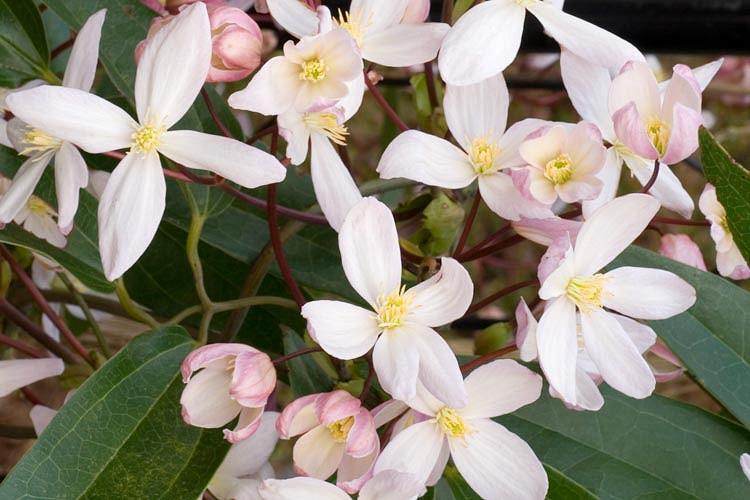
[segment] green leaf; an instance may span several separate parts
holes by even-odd
[[[596,499],[595,495],[581,485],[550,465],[545,464],[544,467],[547,474],[549,485],[547,496],[548,500],[561,500],[574,499],[579,500]]]
[[[334,386],[333,382],[318,363],[313,355],[304,355],[291,359],[286,363],[289,369],[289,373],[290,385],[294,394],[296,397],[323,392],[327,392],[332,390]],[[295,332],[287,328],[283,328],[284,334],[284,353],[289,354],[309,347]]]
[[[728,225],[734,240],[745,259],[750,261],[750,172],[736,162],[722,146],[714,138],[708,130],[702,127],[699,134],[703,168],[708,181],[715,186],[718,200],[725,207]]]
[[[643,498],[746,498],[750,489],[739,465],[739,456],[750,447],[750,433],[740,426],[696,407],[655,395],[643,400],[632,399],[607,387],[603,387],[605,406],[598,412],[578,412],[569,410],[558,400],[552,399],[544,389],[538,401],[513,413],[499,418],[499,422],[528,442],[542,462],[559,473],[552,475],[566,477],[569,491],[574,483],[601,499]],[[559,478],[553,477],[551,483],[558,492]]]
[[[474,492],[454,466],[449,465],[446,468],[443,475],[450,487],[454,499],[459,500],[481,500],[480,496]]]
[[[48,69],[49,53],[43,24],[38,9],[32,0],[0,0],[0,86],[16,87],[25,81],[35,77],[44,79],[55,78]]]
[[[198,498],[229,449],[219,430],[207,430],[186,426],[180,415],[179,398],[183,388],[179,368],[182,361],[195,345],[181,327],[167,327],[139,336],[108,362],[84,384],[65,405],[36,443],[0,486],[0,498]]]
[[[648,322],[652,328],[686,366],[700,384],[715,397],[738,419],[746,426],[750,426],[750,293],[720,277],[677,262],[640,248],[631,247],[614,262],[615,266],[625,265],[665,269],[674,273],[686,280],[696,289],[697,297],[696,304],[686,312],[666,320]]]

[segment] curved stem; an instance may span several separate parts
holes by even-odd
[[[291,219],[311,224],[322,225],[328,225],[327,219],[322,215],[301,211],[277,205],[276,210],[278,214]],[[221,189],[237,199],[247,204],[261,209],[268,210],[268,203],[264,200],[251,196],[225,183],[220,185]]]
[[[200,94],[203,98],[206,105],[208,111],[213,121],[219,130],[225,137],[230,138],[234,138],[231,132],[224,124],[221,120],[217,113],[213,104],[205,88],[201,88]]]
[[[37,350],[25,343],[7,336],[3,334],[0,334],[0,343],[8,346],[33,358],[42,358],[47,357],[46,353]]]
[[[115,280],[115,292],[119,300],[121,305],[127,314],[133,319],[137,321],[148,325],[152,328],[156,328],[160,326],[158,322],[148,313],[135,303],[129,295],[122,278]]]
[[[317,352],[322,352],[322,348],[318,346],[306,348],[295,352],[293,352],[275,359],[272,361],[274,365],[277,365],[285,362],[291,359],[301,356]]]
[[[517,346],[514,344],[502,348],[479,357],[461,366],[462,373],[470,372],[472,370],[480,366],[517,350]]]
[[[656,223],[660,223],[673,225],[696,226],[706,227],[710,227],[711,223],[707,221],[698,221],[686,219],[673,218],[665,217],[661,217],[657,216],[652,219],[652,222]]]
[[[509,294],[526,287],[538,285],[539,281],[536,279],[521,282],[508,286],[470,306],[464,315],[469,315],[483,308],[501,298]]]
[[[466,251],[467,255],[478,251],[485,247],[489,244],[492,243],[509,230],[512,229],[512,225],[509,223],[507,223],[498,230],[487,237],[483,240]]]
[[[467,241],[481,202],[481,196],[478,189],[474,197],[473,201],[462,232],[453,254],[454,258],[460,255]]]
[[[408,126],[398,115],[390,105],[374,83],[372,83],[365,72],[363,76],[365,83],[371,94],[381,108],[389,118],[401,132],[409,130]]]
[[[476,251],[470,251],[457,257],[458,262],[464,262],[478,259],[487,255],[489,255],[497,251],[513,246],[524,241],[523,237],[519,235],[515,235],[498,242],[487,246]]]
[[[268,205],[268,223],[272,248],[278,265],[285,282],[293,298],[300,308],[305,304],[305,299],[294,278],[285,255],[277,221],[276,202],[276,185],[271,185],[267,187]]]
[[[642,187],[641,193],[648,193],[655,183],[658,177],[660,168],[660,163],[658,158],[654,162],[654,167],[653,172],[650,178],[646,184]]]

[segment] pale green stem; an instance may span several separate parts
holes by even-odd
[[[135,303],[129,295],[129,294],[121,277],[115,281],[115,291],[120,303],[127,314],[136,321],[146,324],[155,329],[161,325],[148,313]]]

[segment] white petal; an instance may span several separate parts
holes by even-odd
[[[301,165],[307,158],[311,134],[310,130],[303,120],[303,115],[292,108],[277,116],[277,124],[279,128],[279,134],[284,138],[287,143],[286,156],[290,160],[293,165]]]
[[[636,347],[640,353],[644,353],[650,349],[655,343],[657,339],[656,333],[650,327],[632,319],[627,317],[612,313],[612,315],[618,322]]]
[[[542,378],[537,374],[513,360],[507,359],[501,359],[481,366],[470,373],[465,380],[465,384],[469,399],[467,406],[461,410],[461,415],[465,418],[473,419],[478,418],[491,418],[512,412],[537,400],[541,394],[542,384]]]
[[[540,320],[537,331],[539,362],[549,383],[563,398],[567,403],[576,404],[576,380],[577,334],[575,307],[574,303],[565,297],[560,297],[550,304],[545,311]]]
[[[325,300],[307,302],[302,309],[301,314],[308,322],[308,328],[311,334],[326,352],[339,359],[352,359],[362,356],[373,347],[379,333],[374,313],[363,308],[342,302]]]
[[[350,173],[329,140],[321,134],[313,133],[311,137],[311,175],[316,198],[331,227],[338,231],[341,227],[350,209],[363,199]]]
[[[99,47],[101,32],[107,10],[103,9],[90,16],[77,35],[69,57],[62,84],[63,86],[76,88],[88,92],[92,86],[97,68]]]
[[[435,422],[427,421],[410,426],[400,433],[387,444],[376,463],[374,470],[375,475],[383,471],[392,470],[413,474],[420,482],[424,483],[431,473],[438,458],[445,439]]]
[[[275,21],[285,30],[297,38],[301,38],[305,36],[313,36],[318,34],[318,29],[319,21],[315,11],[309,8],[305,3],[298,0],[266,0],[269,12]]]
[[[611,314],[603,310],[599,309],[588,313],[581,314],[581,321],[586,351],[595,363],[605,382],[618,391],[635,398],[643,398],[648,396],[653,392],[655,385],[654,376],[650,368],[636,347],[627,335],[620,324]]]
[[[35,432],[37,436],[40,436],[56,415],[57,415],[58,411],[42,405],[36,405],[30,410],[29,415]]]
[[[330,432],[325,426],[318,426],[306,433],[297,440],[293,450],[293,458],[295,466],[307,476],[325,479],[331,476],[337,469],[344,455],[345,444],[334,441]]]
[[[622,167],[622,160],[613,147],[607,149],[607,155],[605,164],[596,176],[602,182],[602,188],[599,194],[595,199],[582,202],[584,219],[588,219],[597,210],[616,197],[620,182]]]
[[[159,151],[169,158],[190,168],[208,170],[248,188],[253,188],[282,181],[286,174],[286,168],[273,156],[261,150],[234,139],[188,130],[181,131],[169,131],[163,134]]]
[[[71,144],[64,141],[55,156],[55,180],[58,205],[58,225],[65,232],[69,231],[72,226],[74,217],[77,210],[79,198],[79,190],[86,187],[88,183],[88,169],[83,158],[77,149]]]
[[[113,172],[102,195],[98,209],[99,245],[105,276],[112,281],[119,277],[134,264],[145,251],[156,233],[165,208],[166,185],[157,153],[147,154],[129,153],[118,165]]]
[[[364,77],[359,77],[346,82],[346,86],[349,88],[347,95],[337,102],[336,106],[344,109],[344,121],[348,121],[353,116],[354,116],[361,106],[366,88]]]
[[[8,223],[15,219],[18,214],[25,208],[27,202],[34,191],[45,169],[51,158],[51,154],[47,153],[39,157],[31,157],[24,162],[16,173],[8,189],[4,194],[0,195],[0,224]]]
[[[665,319],[683,312],[693,305],[696,299],[695,289],[683,279],[672,273],[664,270],[633,267],[620,267],[607,273],[603,296],[603,305],[627,316],[642,319]]]
[[[690,194],[686,191],[678,177],[674,173],[667,165],[661,164],[659,173],[655,183],[649,190],[649,194],[653,195],[656,199],[660,201],[663,207],[676,212],[686,218],[691,218],[694,208],[694,203]],[[641,184],[645,185],[652,176],[655,162],[638,157],[629,155],[624,157],[625,162]]]
[[[53,217],[46,215],[37,215],[25,209],[16,217],[15,222],[19,224],[23,223],[23,228],[27,231],[59,248],[65,247],[67,240],[58,227]]]
[[[409,130],[396,137],[389,145],[383,154],[377,167],[377,171],[383,179],[404,178],[410,179],[427,185],[452,189],[458,189],[466,187],[476,178],[476,174],[466,153],[446,140],[415,130]]]
[[[64,371],[64,362],[57,358],[42,358],[40,359],[19,359],[0,361],[0,397],[6,396],[14,391],[43,379],[59,375]]]
[[[204,83],[210,66],[212,53],[211,30],[205,4],[198,2],[185,7],[176,18],[158,31],[148,43],[140,59],[137,70],[135,86],[135,99],[139,122],[144,125],[152,123],[169,128],[177,122],[190,108]]]
[[[182,393],[180,400],[183,418],[190,425],[206,428],[216,428],[221,427],[229,423],[239,414],[242,407],[235,401],[229,397],[228,391],[232,374],[222,367],[217,368],[206,368],[195,374],[187,383]]]
[[[577,395],[576,396],[576,408],[579,408],[591,411],[598,411],[604,405],[604,400],[597,385],[588,373],[581,367],[579,362],[576,372]]]
[[[614,259],[641,234],[659,210],[659,202],[650,195],[635,193],[616,198],[594,212],[581,228],[575,241],[575,273],[581,275],[589,275],[598,271]]]
[[[387,335],[403,335],[408,337],[408,341],[413,343],[419,354],[419,380],[430,393],[450,407],[457,408],[465,406],[467,402],[467,397],[463,379],[456,357],[449,345],[438,333],[431,329],[420,325],[409,324],[403,327],[396,332]],[[403,398],[393,395],[403,400],[408,400],[408,398]]]
[[[386,332],[381,335],[375,345],[373,352],[373,364],[382,388],[394,398],[407,402],[416,395],[420,366],[420,354],[418,348],[413,339],[406,338],[402,331]]]
[[[216,473],[221,473],[238,478],[244,476],[255,474],[262,469],[269,459],[278,441],[278,436],[275,426],[279,414],[275,412],[265,412],[261,417],[261,423],[255,433],[250,437],[232,445]]]
[[[291,64],[282,55],[271,59],[262,66],[255,74],[245,89],[235,92],[229,96],[228,103],[232,108],[256,112],[266,115],[278,115],[289,109],[293,104],[299,89],[299,82],[294,80],[293,72],[298,71],[296,66]]]
[[[393,216],[387,206],[371,197],[366,197],[350,210],[339,232],[339,245],[344,271],[350,283],[360,296],[374,307],[379,296],[392,293],[399,287],[401,280],[401,262],[398,236]]]
[[[536,2],[526,7],[539,20],[545,29],[546,33],[556,40],[562,47],[595,64],[617,71],[628,61],[641,61],[645,58],[632,44],[613,34],[588,22],[564,12],[555,6],[545,2]]]
[[[501,172],[483,175],[478,178],[478,185],[482,198],[489,208],[500,217],[510,220],[518,220],[522,218],[545,218],[554,216],[549,208],[533,199],[528,198],[522,194],[514,183],[511,175]]]
[[[692,69],[692,72],[702,91],[706,89],[723,64],[725,58],[720,58],[718,59],[706,64]]]
[[[436,461],[432,471],[426,481],[425,486],[431,487],[435,485],[441,478],[450,457],[450,447],[448,441],[444,439],[443,445],[440,451],[437,461]]]
[[[500,154],[496,162],[499,168],[505,169],[525,166],[528,163],[520,156],[519,149],[523,142],[529,135],[543,127],[549,125],[548,121],[532,118],[528,118],[515,123],[508,128],[502,136],[499,143],[500,149]]]
[[[424,483],[420,482],[414,475],[392,470],[387,470],[381,472],[368,481],[359,493],[358,500],[410,500],[415,499],[425,493]]]
[[[538,327],[538,323],[522,296],[520,300],[515,312],[515,316],[517,327],[515,337],[515,341],[519,351],[519,356],[522,361],[530,362],[538,357],[536,332]]]
[[[608,70],[601,66],[592,63],[568,50],[562,50],[560,64],[563,81],[569,97],[573,105],[581,118],[595,124],[600,130],[605,139],[611,141],[615,140],[615,135],[612,121],[608,106],[608,95],[612,80]]]
[[[479,138],[496,141],[502,136],[506,127],[509,104],[510,100],[507,86],[502,74],[498,74],[474,84],[462,86],[447,85],[443,105],[446,121],[453,136],[466,151],[470,151],[472,140]]]
[[[367,21],[367,30],[379,30],[395,24],[402,18],[410,0],[390,0],[386,3],[381,0],[352,0],[350,9],[350,13],[355,14],[358,18]]]
[[[347,494],[332,484],[319,479],[306,477],[296,477],[294,478],[281,480],[273,479],[266,479],[258,489],[258,493],[263,500],[297,500],[301,499],[310,500],[351,500]],[[274,0],[266,0],[270,3]]]
[[[545,497],[548,486],[547,476],[541,463],[527,443],[501,425],[488,419],[477,419],[469,422],[473,431],[462,439],[450,439],[451,455],[458,470],[471,488],[483,498],[541,499]]]
[[[520,45],[526,9],[522,7],[512,0],[496,0],[478,5],[470,9],[458,20],[445,37],[439,56],[439,65],[440,73],[445,82],[454,85],[466,85],[478,82],[501,72],[515,59]]]
[[[409,307],[408,320],[432,327],[442,326],[463,316],[471,303],[473,295],[473,283],[468,272],[459,262],[451,258],[442,258],[440,271],[427,280],[410,289],[409,293],[414,295]]]
[[[442,23],[421,23],[417,24],[397,24],[382,30],[378,30],[367,34],[363,40],[362,49],[363,59],[388,67],[406,67],[431,61],[436,57],[442,41],[449,29],[449,25]]]
[[[95,95],[76,89],[46,85],[13,93],[6,97],[6,104],[15,116],[32,126],[43,130],[54,137],[71,142],[90,153],[99,153],[128,147],[132,141],[131,136],[139,125],[122,109]]]
[[[7,134],[7,121],[0,118],[0,144],[7,147],[12,148],[14,147]]]
[[[740,458],[740,460],[741,468],[746,477],[750,480],[750,454],[746,453],[743,453]]]

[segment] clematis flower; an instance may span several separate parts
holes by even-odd
[[[750,480],[750,454],[746,453],[743,453],[740,458],[740,462],[741,468],[746,477]]]
[[[334,102],[343,98],[350,92],[346,82],[362,78],[363,64],[354,43],[345,30],[334,29],[326,33],[314,37],[304,38],[296,44],[289,40],[284,46],[284,55],[275,57],[266,62],[256,74],[245,89],[234,93],[230,96],[228,102],[233,108],[256,112],[266,115],[279,115],[292,108],[302,112],[321,101]]]
[[[635,61],[626,64],[618,76],[613,80],[609,95],[609,108],[617,137],[630,149],[637,154],[651,161],[658,160],[668,165],[672,165],[685,159],[698,148],[698,128],[702,125],[701,106],[701,88],[689,67],[682,65],[675,65],[673,75],[663,95],[660,95],[656,78],[647,63]]]
[[[618,138],[609,110],[608,100],[612,81],[609,71],[593,64],[567,50],[563,50],[561,56],[561,71],[564,84],[571,102],[582,118],[594,124],[599,128],[604,140],[611,144],[607,151],[607,161],[599,176],[603,183],[603,189],[596,199],[583,202],[583,214],[588,217],[595,210],[615,197],[620,183],[621,170],[623,162],[641,184],[645,185],[652,177],[654,162],[635,153]],[[679,178],[663,164],[655,183],[648,192],[659,200],[664,208],[674,211],[689,219],[694,209],[692,197],[683,187]],[[721,66],[724,60],[720,59],[694,69],[693,73],[701,89],[705,89]],[[661,82],[659,92],[664,92],[669,82]]]
[[[539,292],[539,297],[550,302],[540,320],[537,332],[538,353],[540,364],[550,384],[566,403],[575,406],[580,402],[577,393],[577,366],[578,340],[575,311],[580,311],[583,343],[587,352],[605,381],[616,390],[635,398],[646,398],[654,389],[654,376],[638,349],[610,310],[637,319],[665,319],[680,313],[692,306],[696,299],[694,289],[682,279],[667,271],[632,267],[621,267],[605,273],[599,272],[636,239],[659,209],[658,201],[646,194],[630,194],[611,201],[596,211],[581,227],[574,246],[570,246],[559,266],[545,279]]]
[[[500,73],[516,58],[520,45],[525,16],[527,10],[539,20],[548,35],[555,39],[561,46],[597,65],[618,71],[625,62],[632,60],[643,61],[643,55],[630,43],[590,23],[562,11],[560,2],[533,0],[488,0],[468,10],[455,24],[444,38],[439,57],[440,74],[447,83],[454,85],[466,85],[475,83]]]
[[[245,187],[252,188],[281,181],[287,172],[274,156],[235,140],[193,131],[168,131],[188,111],[205,80],[210,65],[211,51],[210,29],[205,4],[197,3],[184,8],[174,21],[157,33],[144,51],[137,71],[135,89],[138,123],[124,111],[103,99],[85,92],[70,88],[43,86],[9,95],[6,102],[15,115],[35,127],[43,126],[50,133],[91,153],[98,153],[124,148],[131,148],[112,173],[98,206],[99,245],[105,275],[111,280],[118,278],[138,260],[153,238],[165,208],[166,187],[158,152],[190,168],[209,170]]]
[[[88,184],[88,172],[84,159],[73,144],[47,127],[47,122],[43,120],[38,121],[13,119],[7,124],[7,132],[9,140],[19,153],[28,157],[16,174],[10,187],[0,201],[0,223],[6,223],[17,218],[27,205],[47,165],[54,159],[55,179],[59,216],[57,223],[63,234],[68,234],[72,228],[79,201],[79,190]],[[80,30],[73,45],[62,82],[62,86],[86,92],[90,91],[95,75],[97,65],[100,36],[107,9],[102,9],[90,17]],[[9,93],[6,99],[6,104],[10,110],[18,94],[26,91]]]
[[[268,462],[278,440],[275,424],[279,414],[275,412],[265,412],[262,416],[257,431],[250,437],[238,443],[232,445],[223,461],[212,477],[207,489],[219,500],[250,499],[257,498],[257,490],[263,480],[274,477],[273,467]]]
[[[460,369],[454,354],[446,342],[433,328],[446,324],[462,316],[470,304],[473,294],[473,285],[467,271],[453,258],[441,258],[441,270],[431,278],[408,290],[401,283],[401,263],[398,236],[392,213],[385,205],[368,196],[350,210],[339,233],[339,245],[344,271],[351,285],[370,306],[370,310],[343,302],[328,300],[310,301],[302,307],[302,315],[308,322],[308,329],[313,337],[328,354],[340,359],[352,359],[362,356],[373,347],[373,362],[381,386],[396,399],[408,400],[416,394],[418,380],[439,398],[456,407],[464,406],[466,397],[461,381]]]
[[[195,350],[186,357],[181,366],[183,381],[186,385],[180,400],[183,418],[187,424],[204,428],[216,428],[224,426],[239,415],[239,422],[233,431],[224,428],[225,439],[231,443],[237,443],[253,435],[260,425],[262,414],[268,398],[276,387],[276,374],[275,369],[268,355],[247,345],[246,344],[211,344]]]
[[[659,253],[665,256],[677,261],[704,271],[707,270],[701,251],[697,244],[687,235],[683,234],[664,234],[661,238]]]
[[[707,183],[699,199],[699,208],[704,215],[711,223],[710,234],[716,245],[716,262],[719,273],[723,276],[738,280],[750,278],[750,267],[737,246],[728,225],[726,212],[723,206],[718,200],[714,186]]]
[[[61,248],[65,247],[67,243],[67,238],[60,229],[56,220],[58,214],[50,205],[40,198],[34,195],[29,195],[12,220],[25,230],[56,247]],[[19,191],[13,192],[9,190],[12,188],[11,180],[0,176],[0,206],[7,196],[17,195]],[[0,222],[0,230],[5,225]]]
[[[554,125],[545,127],[533,133],[520,145],[519,152],[522,159],[529,165],[530,181],[529,189],[533,197],[541,203],[551,205],[558,197],[567,204],[595,198],[601,190],[602,182],[595,176],[604,166],[606,158],[606,150],[602,144],[602,138],[597,128],[590,123],[581,122],[573,126],[565,125]]]
[[[299,477],[283,480],[271,479],[264,481],[258,491],[261,500],[297,500],[301,498],[327,500],[351,500],[350,496],[340,489],[332,484],[322,480],[308,477]],[[412,475],[395,471],[383,471],[368,481],[360,491],[357,498],[361,500],[414,500],[425,493],[425,488]]]
[[[371,470],[379,451],[379,439],[370,412],[362,406],[360,400],[341,390],[328,393],[315,394],[302,397],[292,402],[283,410],[276,424],[277,430],[282,440],[301,435],[293,447],[293,459],[295,468],[300,474],[324,480],[337,471],[337,486],[350,493],[357,492],[371,476]]]
[[[39,359],[17,359],[0,361],[0,397],[4,397],[21,388],[43,379],[60,375],[65,369],[63,361],[58,358],[41,358]]]
[[[497,360],[477,368],[464,381],[468,397],[468,404],[462,408],[451,407],[438,400],[423,388],[408,404],[431,419],[412,425],[400,433],[385,447],[375,466],[375,475],[384,470],[394,470],[413,474],[419,481],[425,481],[435,469],[441,474],[450,456],[458,470],[472,489],[483,498],[544,498],[548,487],[547,477],[542,465],[528,444],[491,418],[512,412],[538,399],[542,386],[541,377],[512,360]]]
[[[446,140],[415,130],[406,131],[395,138],[385,150],[377,168],[381,178],[388,179],[400,177],[414,180],[428,185],[452,189],[465,188],[476,179],[481,196],[490,209],[503,218],[517,220],[522,217],[543,218],[553,216],[548,208],[523,195],[510,173],[513,168],[522,167],[525,163],[518,153],[519,147],[526,136],[543,126],[545,122],[534,119],[527,119],[515,124],[506,130],[509,99],[507,87],[501,74],[476,84],[459,87],[448,85],[443,105],[449,129],[461,147],[457,147]]]

